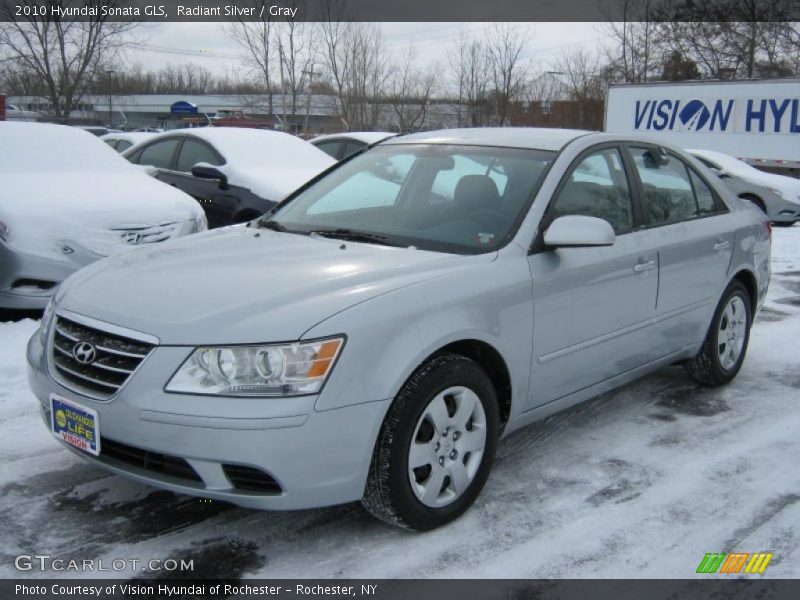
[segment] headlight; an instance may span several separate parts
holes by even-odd
[[[55,305],[54,298],[51,297],[43,313],[43,314],[39,330],[39,334],[42,345],[46,345],[47,339],[47,333],[49,329],[50,323],[53,318],[55,311]]]
[[[232,396],[288,396],[314,394],[320,391],[328,376],[344,343],[344,337],[296,343],[252,346],[198,347],[175,374],[165,388],[167,392]]]

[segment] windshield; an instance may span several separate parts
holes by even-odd
[[[524,217],[528,207],[555,153],[537,150],[451,145],[394,144],[376,147],[342,165],[277,210],[271,217],[272,225],[288,231],[309,234],[314,232],[367,242],[367,236],[355,234],[372,234],[369,241],[446,252],[472,254],[496,250],[511,238]]]

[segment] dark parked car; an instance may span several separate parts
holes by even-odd
[[[307,142],[287,134],[273,131],[235,128],[209,128],[202,128],[168,132],[157,135],[123,153],[132,163],[153,166],[156,170],[156,178],[180,189],[199,201],[207,216],[209,229],[252,220],[264,213],[301,185],[334,163],[333,159]]]

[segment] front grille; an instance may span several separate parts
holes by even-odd
[[[138,448],[121,443],[101,436],[101,446],[100,457],[120,462],[152,472],[180,479],[202,483],[202,480],[188,462],[182,458]]]
[[[52,337],[51,358],[55,373],[63,383],[77,387],[79,391],[98,398],[108,398],[120,389],[152,349],[152,345],[85,326],[61,317],[57,317]],[[86,364],[79,362],[73,351],[82,343],[91,344],[95,352],[93,362]]]
[[[257,468],[240,465],[230,464],[223,464],[222,468],[225,474],[235,489],[272,494],[280,494],[282,490],[279,484],[271,476]]]

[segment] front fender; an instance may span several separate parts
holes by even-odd
[[[448,344],[462,340],[478,340],[496,348],[508,367],[512,386],[512,417],[523,404],[527,395],[532,345],[532,286],[526,258],[522,256],[502,257],[491,263],[477,265],[431,280],[412,285],[372,299],[339,313],[316,325],[304,334],[303,338],[315,338],[344,333],[347,337],[347,343],[316,405],[316,410],[328,410],[353,404],[394,398],[412,373],[431,355]]]

